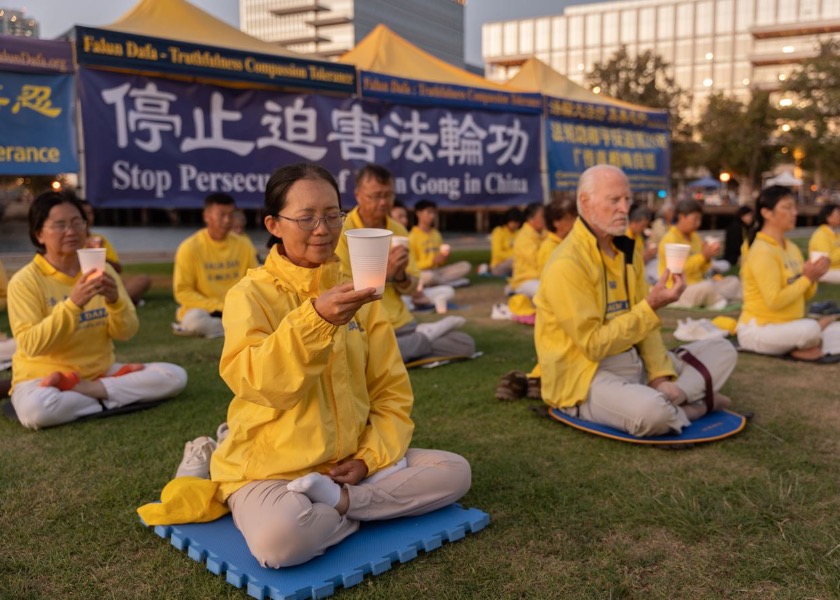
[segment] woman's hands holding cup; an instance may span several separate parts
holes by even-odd
[[[71,301],[79,307],[82,308],[97,295],[103,295],[108,303],[112,304],[118,300],[118,288],[114,279],[106,272],[92,269],[81,277],[72,290],[70,296]]]
[[[382,296],[375,293],[375,288],[367,288],[363,290],[354,291],[352,283],[345,283],[336,286],[324,292],[313,301],[314,308],[323,319],[332,324],[338,326],[348,323],[354,316],[360,307],[369,302],[381,299]]]
[[[812,259],[807,261],[803,264],[802,275],[814,283],[818,282],[821,277],[827,273],[830,268],[830,259],[826,256],[822,256],[814,260]]]

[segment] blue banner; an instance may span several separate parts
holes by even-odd
[[[72,73],[74,69],[71,46],[70,42],[64,41],[35,39],[10,35],[0,35],[0,70],[9,71],[51,73]]]
[[[313,95],[280,94],[259,90],[240,90],[80,68],[79,81],[86,155],[85,184],[87,198],[97,207],[199,207],[208,193],[230,192],[242,207],[262,207],[264,187],[272,171],[285,164],[302,161],[317,162],[332,172],[340,184],[343,206],[352,207],[355,170],[369,162],[382,164],[393,172],[397,196],[410,205],[424,197],[445,206],[516,204],[542,199],[539,163],[540,116],[534,115],[399,106],[388,103]]]
[[[31,73],[0,72],[0,175],[50,175],[78,171],[73,110],[73,75],[46,75]]]
[[[668,189],[670,165],[670,137],[667,115],[664,111],[642,111],[610,106],[550,99],[547,105],[545,134],[550,186],[551,190],[572,191],[576,189],[580,174],[586,169],[597,164],[608,164],[621,168],[628,177],[632,192],[655,192]]]

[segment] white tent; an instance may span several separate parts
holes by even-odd
[[[790,187],[794,187],[801,186],[803,182],[802,179],[797,178],[790,173],[786,171],[765,181],[765,188],[774,185],[778,185]]]

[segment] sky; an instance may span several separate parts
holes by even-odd
[[[24,8],[27,13],[39,21],[41,25],[41,37],[49,39],[60,35],[75,25],[97,26],[110,24],[133,7],[137,0],[0,0],[0,4],[9,8]],[[560,0],[468,0],[465,9],[465,53],[466,63],[481,65],[481,27],[483,23],[504,20],[559,14],[564,6],[583,3],[587,0],[576,2]],[[237,0],[190,0],[193,4],[238,28],[239,16]],[[416,0],[420,10],[424,0]]]

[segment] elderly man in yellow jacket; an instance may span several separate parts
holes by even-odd
[[[623,430],[640,437],[677,431],[709,411],[729,406],[730,400],[718,392],[736,366],[736,351],[726,340],[705,340],[687,345],[690,356],[684,358],[666,351],[660,333],[660,319],[655,311],[677,300],[686,287],[682,275],[673,275],[673,287],[665,286],[670,274],[667,270],[652,289],[647,288],[642,257],[632,240],[624,236],[631,199],[628,180],[620,168],[600,164],[582,173],[577,194],[579,218],[568,237],[550,259],[543,272],[535,302],[537,309],[535,341],[542,377],[541,389],[544,402],[579,418]]]

